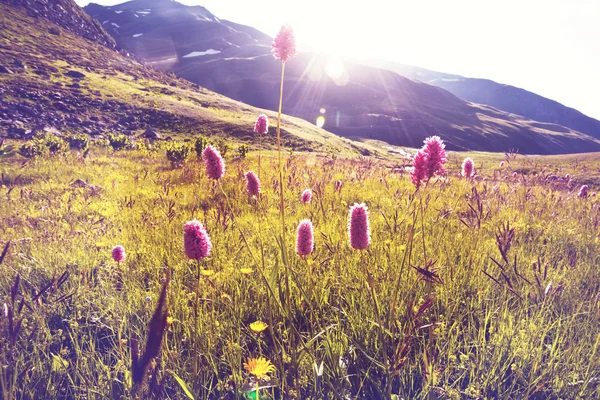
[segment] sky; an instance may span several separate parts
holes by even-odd
[[[478,78],[485,78],[523,88],[577,109],[587,115],[600,119],[600,34],[600,0],[367,0],[179,0],[186,5],[201,5],[220,18],[251,26],[273,36],[283,23],[291,24],[295,31],[298,42],[305,47],[345,57],[387,60],[443,72]],[[120,0],[94,0],[103,5],[119,4]],[[89,0],[77,0],[78,4],[85,5]]]

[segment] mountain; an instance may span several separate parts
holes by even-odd
[[[198,133],[226,136],[240,141],[253,140],[252,128],[257,115],[265,111],[222,96],[185,80],[149,67],[117,50],[119,46],[106,31],[71,0],[13,0],[9,3],[4,0],[0,0],[0,136],[19,139],[29,138],[36,131],[85,133],[101,137],[113,132],[136,135],[151,127],[164,135],[193,135]],[[284,116],[282,124],[282,141],[285,146],[303,150],[337,151],[356,154],[368,152],[372,147],[344,139],[297,118]],[[264,144],[274,144],[274,135],[269,135]],[[275,113],[267,111],[270,118],[275,118]]]
[[[449,150],[505,151],[517,147],[522,153],[537,154],[567,153],[600,150],[600,140],[570,128],[556,124],[536,121],[492,107],[462,100],[442,88],[413,80],[387,70],[313,53],[302,53],[286,63],[286,82],[284,92],[284,112],[313,122],[320,116],[325,117],[324,129],[349,138],[382,140],[393,145],[419,147],[426,136],[439,135],[444,139]],[[84,8],[89,15],[100,21],[121,47],[145,59],[148,63],[206,88],[251,105],[272,110],[278,108],[280,63],[273,59],[270,50],[271,38],[252,28],[222,20],[201,6],[186,6],[172,0],[134,0],[108,8],[93,3]]]
[[[585,115],[575,109],[563,105],[558,102],[514,86],[502,84],[486,79],[467,78],[462,76],[433,71],[417,67],[383,61],[373,61],[368,64],[396,72],[411,79],[417,80],[440,87],[467,101],[489,105],[498,109],[511,113],[521,115],[533,120],[561,125],[586,134],[596,138],[600,138],[600,121]]]

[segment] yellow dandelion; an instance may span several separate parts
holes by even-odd
[[[261,358],[248,358],[247,363],[244,363],[244,368],[251,374],[255,376],[259,380],[271,373],[276,371],[275,366],[268,360],[264,358],[260,357]]]
[[[384,241],[384,244],[388,247],[390,246],[392,242],[390,242],[392,241],[388,239]]]
[[[169,316],[170,317],[167,317],[166,321],[167,325],[171,325],[175,320],[174,318]]]
[[[241,268],[240,270],[243,274],[248,275],[252,273],[253,271],[253,269],[251,268]]]
[[[95,243],[96,250],[97,248],[98,250],[106,246],[106,244],[102,242],[99,242]]]
[[[261,321],[256,321],[250,324],[250,329],[256,333],[260,333],[264,331],[268,326],[267,324]]]
[[[215,274],[215,271],[211,270],[210,270],[205,269],[201,270],[201,275],[206,276],[211,276]]]
[[[309,267],[313,265],[314,264],[314,260],[310,259],[306,259],[307,266],[309,266]]]

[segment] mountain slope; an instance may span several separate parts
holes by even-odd
[[[564,153],[600,150],[600,141],[577,131],[554,124],[541,123],[487,106],[466,102],[443,89],[402,77],[396,73],[347,61],[332,59],[324,55],[304,53],[286,63],[286,83],[284,93],[284,112],[314,122],[325,110],[325,129],[345,137],[383,140],[391,144],[418,147],[426,136],[439,135],[446,141],[449,149],[499,151],[517,148],[524,153]],[[275,110],[278,104],[280,65],[270,54],[270,40],[263,34],[250,28],[220,20],[204,8],[190,7],[168,0],[135,0],[108,8],[92,4],[84,9],[93,17],[104,23],[120,45],[158,67],[224,95],[258,107]]]
[[[520,115],[538,121],[561,125],[600,139],[600,121],[587,116],[572,108],[564,106],[558,102],[514,86],[502,84],[486,79],[467,78],[459,75],[448,74],[411,66],[381,61],[376,61],[368,64],[396,72],[411,79],[417,80],[437,86],[450,92],[462,99],[473,102],[490,105],[501,110]]]
[[[0,104],[0,135],[15,138],[27,138],[36,130],[49,126],[64,132],[81,132],[93,135],[105,135],[111,132],[120,132],[130,135],[138,134],[150,126],[164,134],[221,134],[239,140],[253,139],[252,127],[256,116],[263,111],[227,98],[179,78],[145,66],[135,60],[105,46],[102,27],[98,29],[96,36],[83,39],[76,30],[69,28],[74,15],[64,13],[47,17],[32,13],[28,5],[15,5],[0,2],[0,72]],[[331,149],[347,152],[365,151],[369,146],[354,144],[296,118],[284,116],[282,135],[284,145],[302,149],[326,150]],[[91,32],[94,23],[88,26],[80,19],[82,32]],[[269,135],[265,142],[273,144],[273,135]],[[60,0],[64,8],[66,0]]]

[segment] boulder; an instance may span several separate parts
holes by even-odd
[[[81,72],[74,70],[70,70],[64,74],[75,79],[82,79],[86,77],[86,75]]]
[[[154,130],[150,128],[148,128],[142,135],[142,137],[153,140],[161,140],[164,138],[159,133]]]
[[[8,68],[0,65],[0,73],[11,74],[15,73],[14,72]]]

